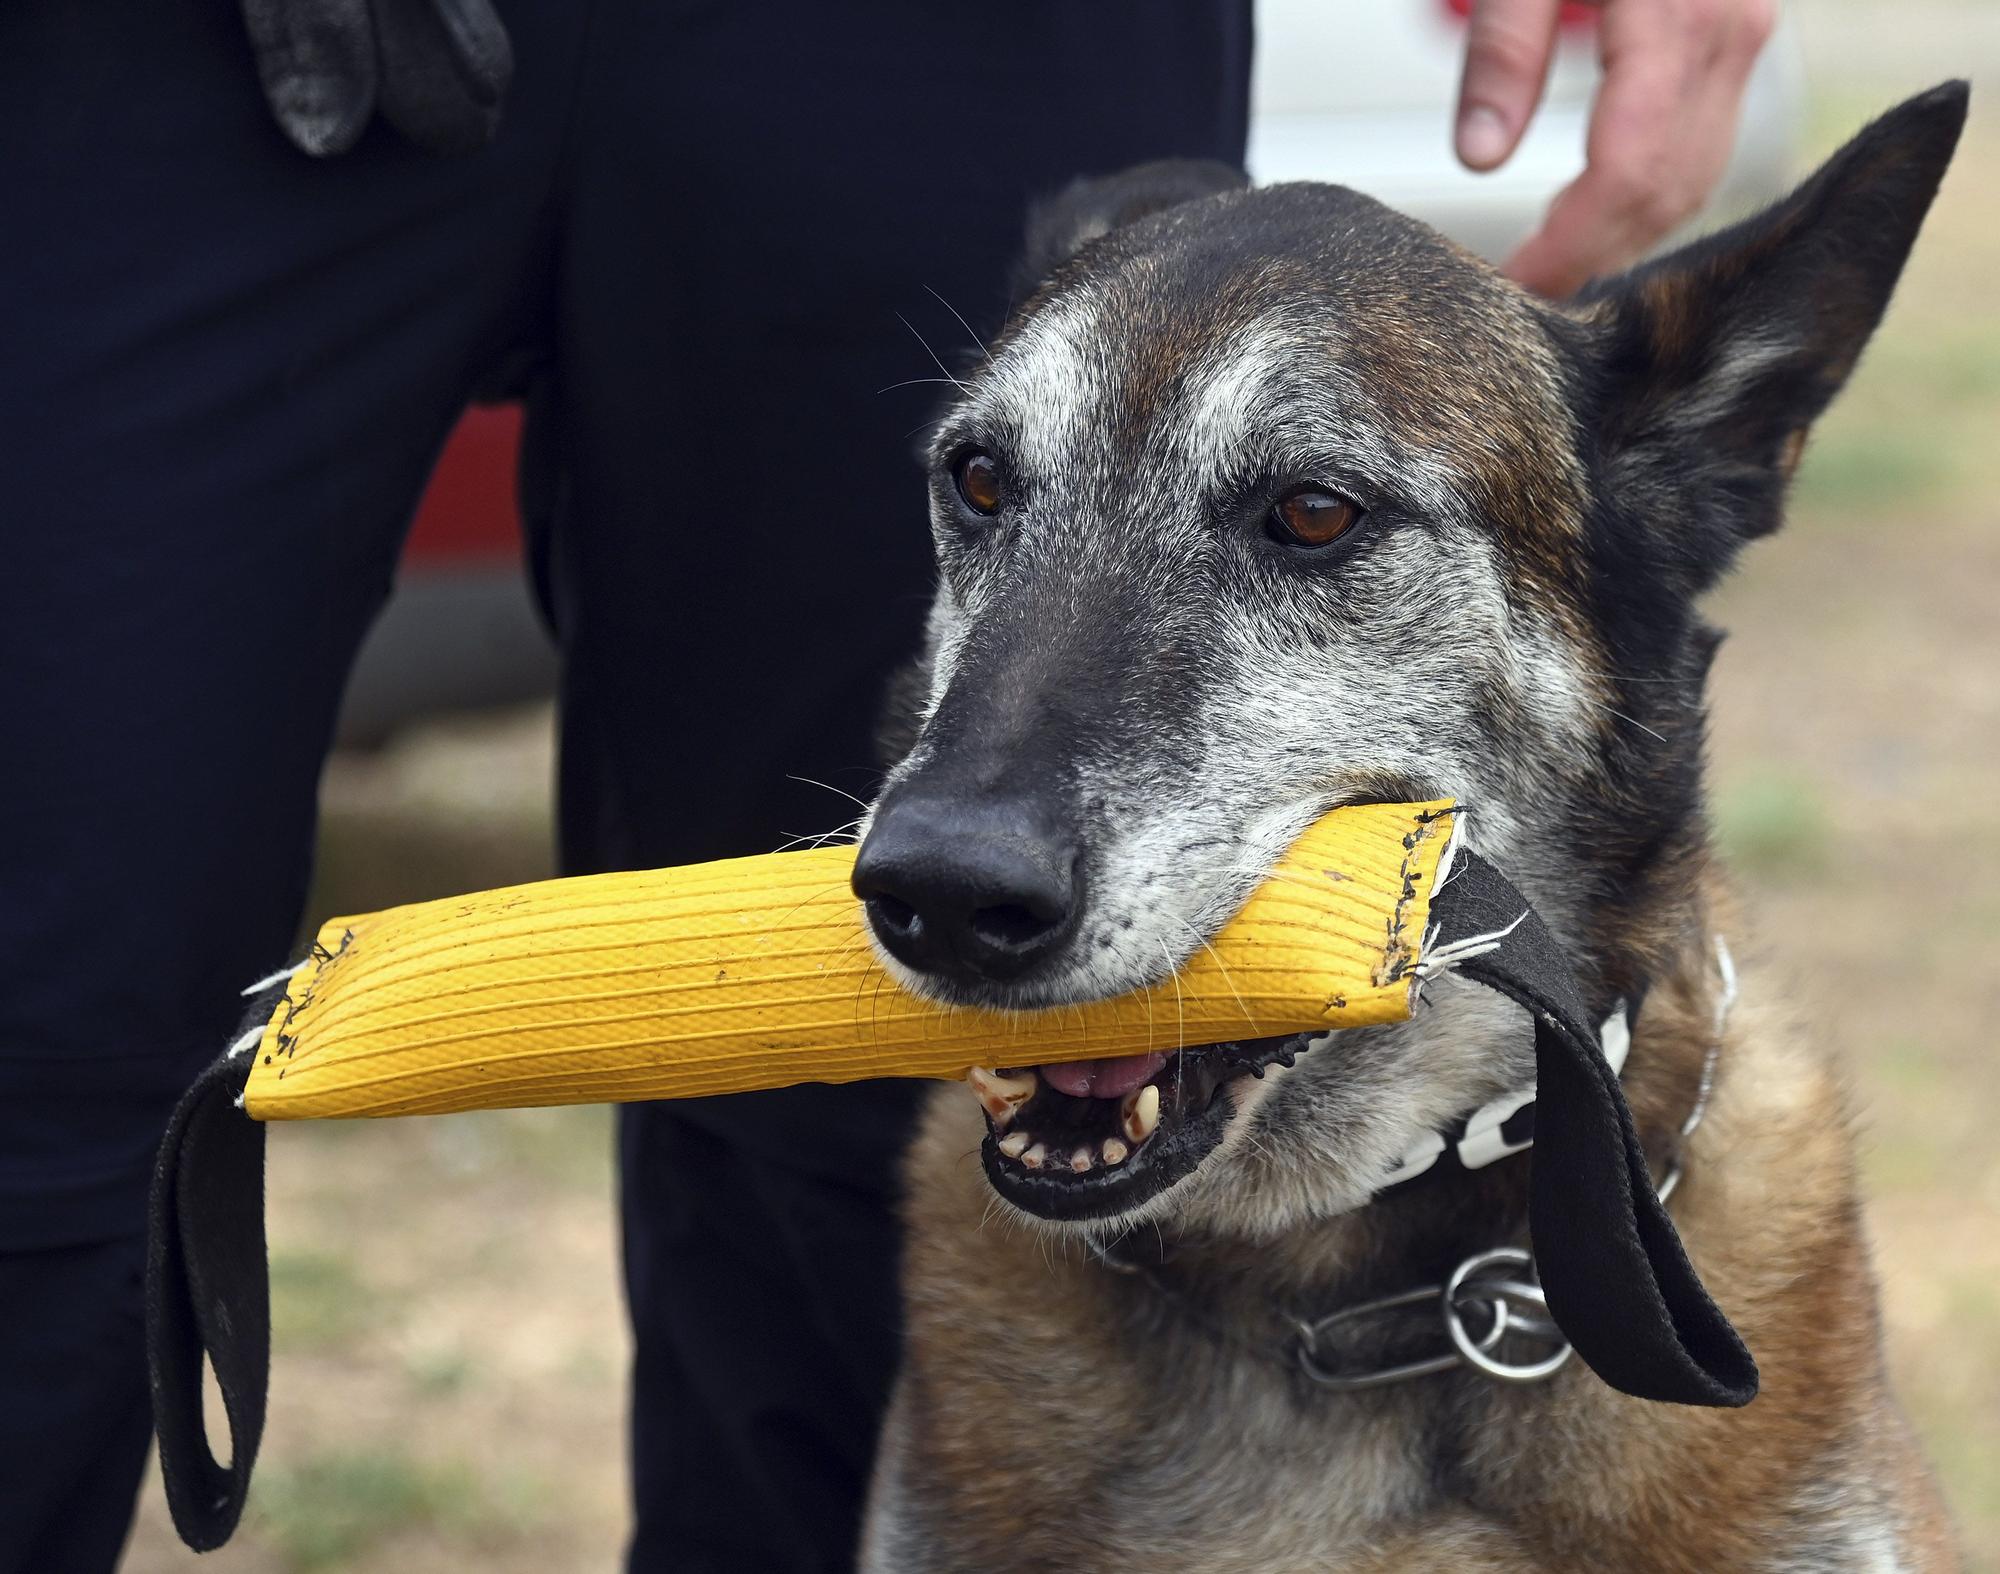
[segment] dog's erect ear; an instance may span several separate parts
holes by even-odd
[[[1140,165],[1110,176],[1078,178],[1059,193],[1034,205],[1028,217],[1024,253],[1015,277],[1017,297],[1024,297],[1033,287],[1092,240],[1153,213],[1218,192],[1241,189],[1250,183],[1244,171],[1218,161],[1169,159]]]
[[[1613,498],[1632,498],[1653,517],[1671,509],[1687,538],[1680,543],[1689,591],[1700,590],[1726,566],[1739,545],[1778,526],[1784,488],[1802,452],[1807,431],[1844,382],[1881,316],[1958,140],[1967,107],[1968,85],[1953,81],[1905,102],[1867,127],[1790,196],[1753,218],[1591,289],[1585,296],[1609,322],[1597,355],[1596,438]]]

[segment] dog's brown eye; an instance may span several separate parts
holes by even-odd
[[[1286,544],[1313,547],[1328,545],[1353,527],[1362,518],[1363,510],[1351,500],[1326,491],[1306,489],[1291,494],[1277,502],[1270,512],[1268,528],[1273,537]]]
[[[981,450],[974,450],[958,460],[954,469],[955,486],[964,502],[977,513],[990,516],[999,510],[1002,500],[1002,489],[999,465],[993,456]]]

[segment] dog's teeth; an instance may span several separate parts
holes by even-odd
[[[996,1130],[1004,1130],[1012,1121],[1020,1106],[1035,1094],[1039,1086],[1039,1077],[1032,1070],[1016,1076],[1003,1076],[995,1071],[981,1067],[974,1067],[968,1072],[967,1080]]]
[[[1070,1160],[1070,1166],[1074,1172],[1080,1174],[1088,1172],[1093,1166],[1094,1160],[1092,1152],[1088,1144],[1075,1148]]]
[[[1044,1144],[1036,1142],[1021,1155],[1021,1162],[1027,1167],[1033,1169],[1039,1169],[1043,1164],[1047,1156],[1047,1151]]]
[[[1029,1145],[1031,1139],[1026,1133],[1017,1132],[1007,1135],[998,1142],[999,1151],[1011,1159],[1019,1159]]]
[[[1122,1163],[1128,1155],[1129,1151],[1126,1143],[1117,1138],[1108,1138],[1100,1145],[1103,1162],[1109,1167]]]
[[[1160,1092],[1157,1085],[1149,1083],[1126,1095],[1121,1106],[1122,1127],[1127,1138],[1135,1147],[1146,1141],[1158,1124],[1160,1104]]]

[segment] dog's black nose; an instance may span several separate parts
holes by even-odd
[[[1067,940],[1081,904],[1076,845],[1049,811],[1031,802],[1009,798],[937,796],[915,793],[889,799],[878,813],[859,854],[851,881],[877,937],[892,955],[915,970],[962,979],[1001,981],[1016,978]]]

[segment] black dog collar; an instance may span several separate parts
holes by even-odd
[[[1483,1169],[1534,1145],[1536,1124],[1536,1088],[1530,1085],[1492,1100],[1413,1145],[1396,1169],[1385,1176],[1375,1196],[1394,1195],[1427,1181]],[[1614,1075],[1621,1075],[1637,1010],[1636,1003],[1619,1002],[1598,1030],[1598,1043]]]

